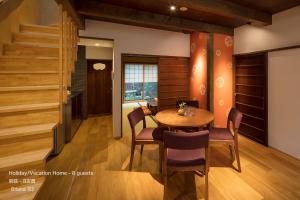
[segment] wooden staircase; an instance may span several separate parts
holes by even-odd
[[[68,70],[63,64],[63,54],[66,50],[62,47],[63,41],[63,35],[67,30],[62,31],[62,26],[20,25],[20,32],[12,34],[12,44],[4,44],[3,54],[0,58],[0,199],[7,200],[12,199],[17,200],[21,200],[33,199],[45,181],[45,177],[34,175],[29,176],[15,175],[9,175],[9,171],[43,171],[45,166],[46,160],[53,148],[53,131],[62,121],[63,99],[66,99],[68,80],[64,86],[64,79],[70,79],[70,74],[72,70]],[[12,191],[15,187],[27,191]],[[13,179],[18,179],[17,183],[9,183]],[[71,47],[76,47],[73,43]],[[64,56],[68,56],[67,52]]]

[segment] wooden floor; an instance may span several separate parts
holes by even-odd
[[[90,118],[83,123],[71,143],[67,144],[60,155],[49,160],[47,164],[47,170],[52,170],[72,172],[92,171],[94,176],[49,176],[37,197],[38,200],[93,200],[97,199],[106,200],[143,200],[176,199],[203,199],[204,179],[191,173],[178,173],[169,178],[168,192],[164,194],[158,166],[158,148],[154,145],[145,146],[142,158],[137,147],[132,172],[127,172],[130,152],[130,134],[126,131],[123,138],[116,140],[111,137],[112,120],[110,116]],[[242,174],[231,168],[229,149],[225,146],[215,146],[211,148],[212,165],[209,176],[209,197],[213,200],[255,200],[259,199],[276,200],[300,200],[300,161],[269,148],[260,145],[240,136],[240,149],[242,169]]]

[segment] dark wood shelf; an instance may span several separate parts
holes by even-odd
[[[262,132],[264,132],[264,130],[251,125],[244,122],[242,122],[240,123],[251,128],[258,130]]]
[[[257,85],[245,84],[236,84],[236,86],[241,86],[254,87],[259,87],[263,88],[265,86],[261,85]]]
[[[261,110],[264,110],[264,108],[252,105],[239,102],[236,101],[236,105],[237,104],[249,107]]]
[[[264,97],[262,96],[257,96],[243,93],[236,92],[235,94],[238,95],[246,96],[260,99],[264,99]]]
[[[252,135],[241,130],[237,131],[242,135],[248,137],[248,138],[257,142],[261,144],[265,145],[265,141],[262,140],[254,136],[252,136]]]
[[[248,114],[244,113],[242,114],[245,116],[259,120],[264,121],[265,119]]]
[[[257,63],[255,64],[236,64],[236,67],[241,68],[248,68],[260,66],[263,66],[264,64]]]
[[[234,61],[235,65],[234,76],[235,80],[234,81],[234,98],[235,104],[240,111],[243,112],[244,117],[241,122],[242,128],[241,132],[243,132],[242,134],[253,140],[257,141],[267,146],[268,144],[268,104],[267,100],[268,82],[268,74],[267,69],[268,64],[267,53],[256,53],[258,54],[240,55],[234,55]]]
[[[251,75],[247,74],[247,75],[240,74],[236,74],[237,77],[264,77],[264,75]]]

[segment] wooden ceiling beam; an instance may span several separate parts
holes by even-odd
[[[240,19],[250,22],[251,24],[258,25],[267,25],[272,24],[272,15],[269,13],[241,5],[229,1],[223,0],[172,0],[172,4],[179,6],[184,6],[195,10],[208,12],[213,14]],[[168,0],[162,0],[168,3],[171,2]]]
[[[195,31],[202,32],[213,32],[226,34],[233,35],[233,29],[228,27],[221,26],[207,23],[197,21],[189,20],[177,17],[158,14],[122,7],[103,3],[95,2],[83,2],[77,7],[77,12],[83,15],[87,18],[97,19],[105,21],[120,23],[160,29],[175,31],[180,32],[191,32]]]

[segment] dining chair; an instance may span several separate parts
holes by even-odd
[[[135,147],[137,145],[141,145],[141,149],[140,153],[142,154],[144,145],[149,144],[158,144],[159,146],[159,157],[160,167],[161,169],[162,155],[162,142],[160,139],[156,139],[153,137],[153,133],[155,133],[156,128],[147,128],[146,126],[146,122],[145,115],[142,108],[138,107],[128,114],[128,119],[130,124],[132,135],[131,151],[129,169],[131,172],[134,155]],[[139,131],[136,135],[136,125],[142,121],[143,123],[143,127],[141,131]]]
[[[163,166],[163,173],[165,190],[167,186],[168,171],[200,171],[205,177],[205,199],[208,199],[208,183],[209,161],[209,154],[208,150],[209,140],[209,130],[195,132],[191,133],[179,132],[164,131],[163,138],[164,145]]]
[[[177,100],[176,103],[176,108],[179,108],[179,105],[182,103],[186,103],[186,105],[192,107],[199,108],[199,101],[197,100]]]
[[[235,108],[231,108],[231,109],[228,116],[227,124],[227,128],[210,128],[209,141],[213,143],[222,143],[229,144],[229,147],[232,161],[234,161],[234,157],[237,161],[238,169],[239,172],[241,172],[241,168],[240,161],[238,146],[238,130],[243,116],[242,113]],[[233,152],[234,150],[235,154],[234,156]]]

